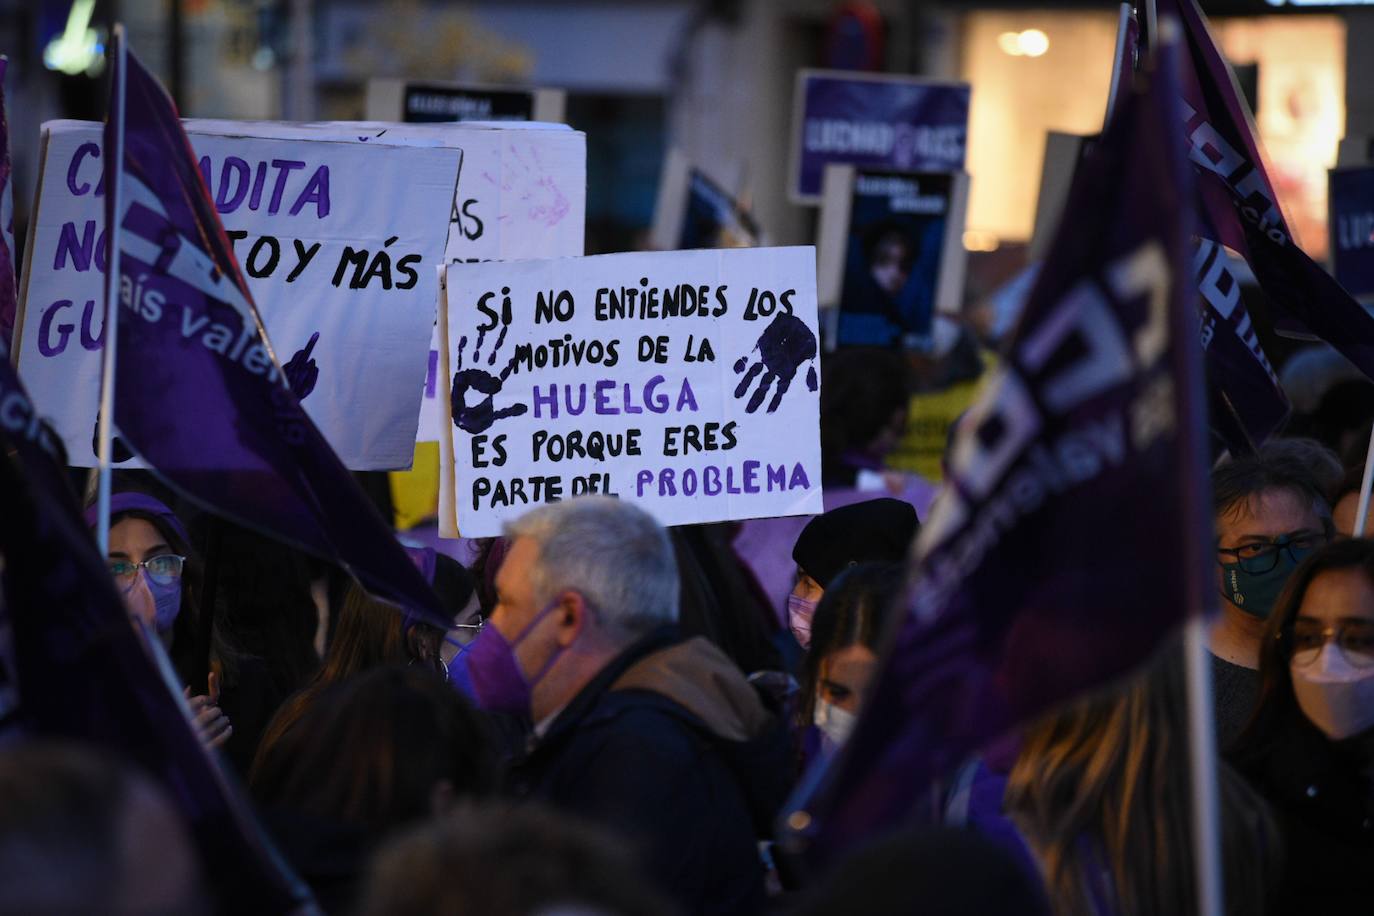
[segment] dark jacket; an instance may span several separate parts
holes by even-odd
[[[1374,757],[1374,740],[1369,735],[1341,742],[1332,742],[1295,712],[1282,728],[1261,744],[1244,735],[1231,756],[1233,763],[1270,804],[1279,826],[1284,852],[1284,866],[1277,902],[1270,914],[1321,914],[1325,916],[1374,913],[1374,785],[1365,771]]]
[[[720,914],[760,912],[764,903],[763,874],[756,840],[767,836],[788,789],[789,747],[784,730],[734,664],[715,646],[701,637],[680,642],[671,631],[661,631],[634,644],[599,673],[557,717],[545,735],[508,774],[512,793],[538,799],[617,831],[633,844],[651,877],[690,912]]]

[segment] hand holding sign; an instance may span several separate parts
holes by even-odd
[[[746,406],[747,413],[754,413],[763,402],[770,384],[776,381],[773,397],[767,408],[767,414],[776,411],[802,363],[815,358],[817,354],[817,340],[803,321],[793,315],[779,314],[759,338],[751,352],[759,352],[759,360],[749,365],[749,355],[740,357],[734,365],[735,373],[745,373],[734,391],[735,398],[743,398],[755,380],[762,374],[757,387]],[[810,365],[807,372],[808,390],[814,392],[819,388],[815,366]]]
[[[296,352],[282,369],[291,390],[301,402],[315,389],[319,375],[319,369],[311,355],[321,333],[315,331],[304,348]]]

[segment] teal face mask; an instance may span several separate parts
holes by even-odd
[[[1223,553],[1235,557],[1236,562],[1220,564],[1223,571],[1223,595],[1244,612],[1259,619],[1267,619],[1272,612],[1280,594],[1289,577],[1303,559],[1320,545],[1322,539],[1311,535],[1300,534],[1282,536],[1267,544],[1254,544],[1235,549],[1222,549]]]

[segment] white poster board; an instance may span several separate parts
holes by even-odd
[[[586,193],[586,136],[565,126],[533,122],[494,125],[460,124],[393,124],[362,122],[328,122],[309,126],[337,134],[380,137],[394,143],[437,143],[460,148],[463,154],[453,204],[446,260],[466,262],[580,256],[584,253]],[[431,337],[416,442],[440,441],[443,428],[437,399],[447,391],[438,379],[440,348],[437,327]]]
[[[455,149],[390,144],[382,138],[329,137],[289,125],[219,123],[187,122],[188,133],[238,261],[280,360],[313,364],[314,386],[301,402],[346,466],[363,471],[408,467],[413,455],[419,388],[424,381],[426,340],[431,334],[437,290],[433,266],[443,259],[460,153]],[[22,295],[17,363],[41,412],[53,422],[75,466],[92,466],[102,346],[105,251],[102,124],[59,120],[44,125],[42,169]],[[137,392],[117,392],[121,401],[139,396]]]
[[[441,366],[461,406],[457,417],[443,400],[450,437],[441,443],[441,534],[487,537],[535,505],[592,492],[613,494],[642,506],[665,525],[820,513],[819,375],[814,248],[792,247],[618,254],[572,259],[450,265],[446,270],[447,296],[441,296],[441,322],[449,344]]]

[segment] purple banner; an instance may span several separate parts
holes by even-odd
[[[12,343],[17,312],[17,302],[14,258],[13,219],[13,190],[11,180],[11,161],[8,138],[8,126],[5,101],[4,84],[7,68],[8,59],[0,55],[0,341],[7,347]]]
[[[1330,241],[1335,277],[1347,291],[1356,296],[1374,296],[1374,165],[1335,170],[1329,173],[1329,203]]]
[[[868,78],[855,74],[802,71],[798,76],[795,123],[793,197],[801,202],[819,200],[825,166],[830,163],[852,163],[859,167],[895,169],[901,171],[960,171],[964,167],[971,88],[966,84],[933,82],[915,78]]]
[[[225,912],[283,913],[298,910],[311,900],[309,892],[281,862],[263,836],[246,802],[229,784],[196,735],[173,685],[160,673],[152,638],[134,628],[70,491],[37,423],[10,423],[0,423],[0,553],[5,559],[0,606],[0,645],[8,629],[8,652],[0,654],[0,738],[61,737],[101,746],[141,766],[167,790],[192,830],[218,908]],[[0,345],[0,416],[34,418],[33,407]]]
[[[910,608],[889,645],[877,685],[851,740],[820,781],[806,818],[792,814],[790,824],[810,823],[816,856],[823,860],[913,815],[938,779],[975,749],[1049,707],[1123,674],[1147,659],[1171,629],[1206,603],[1208,513],[1202,384],[1190,242],[1193,231],[1193,189],[1183,153],[1171,46],[1148,87],[1122,99],[1106,132],[1076,170],[1065,211],[1080,216],[1064,222],[1048,253],[1003,363],[953,436],[946,482],[919,535]]]
[[[118,225],[120,305],[109,303],[110,314],[118,314],[115,421],[122,439],[169,483],[210,510],[347,567],[369,591],[447,627],[440,605],[388,528],[303,410],[291,386],[291,365],[283,373],[253,304],[170,98],[132,54],[128,55],[126,99],[113,92],[104,137],[108,163],[123,164],[120,218],[111,213],[116,195],[106,194],[107,225]],[[121,158],[116,133],[121,118],[125,129]],[[137,392],[138,398],[120,398],[120,392]]]
[[[1216,240],[1243,255],[1273,307],[1272,323],[1281,333],[1325,339],[1370,377],[1374,379],[1374,318],[1295,243],[1260,155],[1251,119],[1226,63],[1209,32],[1195,0],[1158,0],[1158,15],[1180,17],[1186,41],[1181,80],[1188,148],[1196,170],[1203,209],[1217,231]]]

